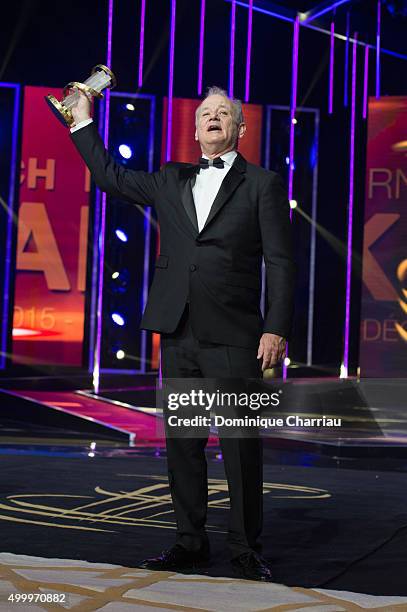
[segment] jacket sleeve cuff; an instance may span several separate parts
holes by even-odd
[[[76,127],[70,128],[70,132],[73,133],[78,130],[88,125],[93,122],[93,119],[91,118],[88,119],[80,122],[75,126]]]

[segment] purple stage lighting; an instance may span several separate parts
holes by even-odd
[[[381,34],[381,2],[382,1],[378,0],[377,7],[377,23],[376,46],[376,90],[375,94],[377,99],[381,98],[380,97],[380,68]]]
[[[252,31],[253,9],[253,0],[249,0],[248,17],[247,45],[246,60],[245,90],[245,102],[249,102],[250,90],[250,77],[251,59],[252,37]]]
[[[294,160],[295,129],[296,121],[297,86],[298,80],[298,60],[299,38],[299,30],[300,26],[299,17],[298,14],[294,22],[292,59],[292,70],[291,81],[292,85],[291,90],[290,119],[289,161],[289,174],[288,197],[290,201],[293,199],[293,181],[295,165]],[[283,379],[286,380],[287,376],[287,366],[285,362],[283,365]],[[292,220],[292,213],[293,209],[290,206],[290,220]],[[288,342],[287,344],[286,350],[288,355]]]
[[[351,114],[350,137],[350,154],[349,177],[348,221],[347,244],[346,288],[345,310],[344,347],[343,359],[340,376],[344,378],[348,377],[349,355],[350,319],[351,285],[352,241],[354,197],[354,175],[355,153],[355,138],[356,82],[357,60],[357,32],[355,32],[352,47],[352,74],[351,97]]]
[[[201,0],[200,23],[199,51],[198,79],[198,95],[202,95],[203,68],[204,41],[205,19],[206,0]]]
[[[335,33],[335,24],[332,20],[330,30],[331,33],[330,38],[330,55],[329,78],[329,94],[328,111],[329,115],[333,113],[333,103],[334,81],[334,55]]]
[[[298,57],[299,35],[299,17],[297,16],[294,23],[293,43],[292,62],[292,83],[291,94],[290,117],[290,128],[289,151],[289,158],[290,162],[289,167],[289,184],[288,188],[289,196],[289,200],[293,199],[293,185],[294,163],[294,147],[295,127],[296,123],[295,119],[296,111],[297,89],[298,77]],[[290,219],[292,214],[290,209]]]
[[[168,95],[167,129],[166,157],[166,161],[169,161],[171,157],[172,125],[173,99],[174,66],[175,36],[176,8],[176,0],[171,0],[171,14],[170,37],[169,62],[169,72]]]
[[[346,33],[345,52],[345,56],[344,79],[344,106],[347,107],[348,105],[348,80],[349,58],[349,47],[350,25],[350,14],[348,10],[346,18]]]
[[[305,23],[307,24],[316,19],[329,12],[346,3],[350,2],[350,0],[340,0],[330,4],[319,10],[318,9],[314,9],[314,11],[309,11],[309,17],[305,19]]]
[[[139,55],[138,78],[138,87],[141,88],[143,83],[143,73],[144,51],[145,25],[145,18],[146,0],[141,0],[141,5],[140,28],[140,36]]]
[[[236,0],[232,0],[231,5],[231,11],[230,34],[230,51],[229,74],[229,90],[228,88],[229,97],[233,98],[234,86],[234,72],[235,50],[235,41],[236,19]]]
[[[98,266],[96,300],[96,333],[93,358],[93,384],[94,392],[98,393],[99,389],[100,375],[100,366],[102,335],[102,317],[103,295],[103,289],[105,242],[106,218],[106,192],[100,194],[100,209],[96,211],[95,218],[95,241]],[[108,148],[109,136],[110,89],[107,89],[105,94],[103,111],[100,116],[100,121],[103,121],[103,138],[105,147]],[[108,5],[108,24],[106,64],[109,68],[112,63],[113,12],[114,8],[113,0],[109,0]],[[94,288],[92,285],[92,292]]]
[[[367,116],[368,94],[368,78],[369,56],[369,46],[367,45],[365,46],[364,65],[364,75],[363,98],[363,109],[362,114],[364,120]]]

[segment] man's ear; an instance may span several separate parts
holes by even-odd
[[[238,138],[242,138],[245,135],[247,127],[245,123],[241,123],[238,129]]]
[[[196,129],[195,132],[195,140],[198,141],[198,134]]]

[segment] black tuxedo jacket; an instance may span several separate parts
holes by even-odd
[[[224,179],[212,207],[204,228],[199,233],[192,191],[198,166],[181,163],[167,163],[159,171],[151,173],[130,170],[116,163],[105,149],[94,123],[72,133],[72,139],[88,167],[97,186],[113,197],[144,206],[152,206],[156,209],[160,230],[160,252],[155,263],[155,273],[140,328],[169,334],[175,330],[188,299],[190,309],[191,323],[195,336],[201,340],[241,347],[257,347],[262,332],[271,332],[287,338],[290,334],[292,321],[295,267],[293,259],[291,231],[287,194],[279,175],[249,163],[239,153]],[[267,278],[268,309],[264,322],[260,311],[261,275],[262,256],[264,256]]]

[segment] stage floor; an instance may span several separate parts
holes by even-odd
[[[154,408],[154,386],[104,390],[99,397],[83,392],[23,389],[0,393],[2,415],[0,433],[0,521],[3,552],[42,558],[72,559],[134,568],[144,556],[156,553],[173,544],[175,524],[167,482],[164,438],[157,435],[157,423],[162,420]],[[407,513],[405,412],[402,405],[406,384],[402,381],[393,384],[395,394],[386,396],[387,386],[378,391],[376,383],[355,387],[355,381],[296,381],[290,389],[293,408],[306,414],[328,399],[330,410],[347,414],[354,406],[359,407],[353,416],[371,421],[359,442],[357,436],[335,440],[324,439],[320,432],[312,432],[308,438],[295,434],[266,437],[264,447],[264,554],[272,562],[276,583],[294,589],[326,589],[387,596],[407,596]],[[227,528],[228,493],[217,439],[214,435],[207,450],[209,473],[209,501],[208,530],[212,545],[214,562],[204,578],[232,578],[224,545]],[[368,436],[371,426],[375,427],[375,436]]]
[[[151,449],[146,453],[136,449],[107,449],[101,454],[70,449],[65,452],[57,446],[32,449],[19,447],[1,449],[0,519],[2,535],[1,549],[5,552],[51,558],[77,559],[135,567],[140,559],[173,545],[175,524],[168,486],[165,457]],[[284,585],[309,588],[323,588],[372,594],[407,596],[407,557],[406,466],[405,461],[381,471],[377,463],[369,468],[337,466],[330,457],[331,466],[317,467],[309,456],[298,454],[289,462],[286,455],[276,452],[274,457],[267,456],[264,468],[264,555],[272,562],[276,582]],[[222,462],[216,450],[208,450],[209,494],[208,529],[214,560],[206,575],[215,577],[232,577],[225,548],[229,499]]]
[[[199,575],[186,575],[167,572],[149,572],[114,564],[90,563],[76,559],[59,559],[0,553],[0,572],[4,577],[0,584],[0,601],[7,601],[10,593],[21,592],[22,580],[37,593],[50,594],[65,594],[65,608],[101,610],[108,612],[144,612],[172,610],[204,612],[249,612],[283,612],[306,610],[313,612],[342,612],[369,609],[378,612],[401,612],[407,608],[407,597],[376,596],[360,593],[320,589],[309,589],[290,587],[276,583],[263,584],[228,578],[215,578]],[[34,611],[44,609],[33,605],[29,608]],[[7,609],[19,609],[15,603]]]

